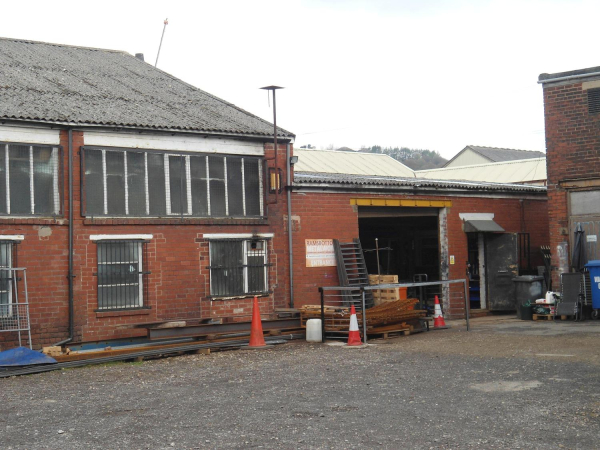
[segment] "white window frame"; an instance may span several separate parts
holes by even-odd
[[[8,271],[8,277],[9,279],[7,284],[8,286],[7,291],[0,291],[0,293],[7,292],[8,303],[6,305],[8,306],[8,310],[6,315],[0,313],[0,318],[11,318],[13,315],[13,311],[12,292],[13,284],[11,279],[13,274],[11,271]],[[0,245],[5,245],[5,243],[10,243],[10,248],[8,254],[8,265],[3,268],[13,268],[13,258],[14,244],[13,240],[0,237]],[[0,304],[0,306],[4,306],[4,304]]]
[[[238,242],[243,248],[243,285],[244,292],[242,295],[238,294],[229,294],[219,295],[213,294],[213,287],[212,280],[209,276],[210,290],[210,295],[216,298],[227,298],[254,295],[249,292],[248,261],[248,257],[249,247],[252,241],[261,242],[263,249],[256,256],[263,256],[264,270],[264,292],[269,292],[270,288],[268,284],[268,251],[270,239],[274,236],[272,233],[258,235],[244,234],[205,234],[204,238],[209,239],[209,266],[212,265],[212,260],[210,260],[210,255],[212,255],[212,247],[215,243],[230,240]]]
[[[229,201],[228,168],[227,160],[232,157],[239,158],[241,163],[242,190],[243,216],[235,217],[247,217],[247,209],[246,200],[248,196],[245,183],[246,176],[245,171],[245,159],[255,160],[258,166],[258,193],[260,210],[259,215],[264,217],[263,182],[263,168],[262,161],[258,158],[249,158],[227,155],[195,155],[166,152],[162,153],[164,160],[163,164],[165,188],[165,208],[166,216],[178,216],[182,215],[193,217],[193,207],[190,157],[205,158],[206,170],[206,184],[207,216],[196,216],[202,218],[212,218],[210,183],[210,169],[209,156],[221,156],[224,166],[224,189],[226,217],[229,217]],[[130,207],[127,156],[128,151],[144,153],[144,160],[145,204],[146,216],[134,216],[138,217],[155,217],[150,215],[149,183],[148,168],[148,151],[135,149],[112,149],[93,147],[88,147],[87,151],[101,151],[102,158],[103,216],[111,217],[108,210],[106,152],[118,152],[123,153],[124,163],[124,177],[125,215],[129,216]],[[184,176],[185,180],[185,188],[187,195],[187,204],[183,205],[184,213],[172,213],[172,207],[170,183],[169,157],[183,157],[185,162]]]
[[[144,294],[144,275],[143,270],[144,266],[143,251],[143,244],[148,240],[152,239],[153,235],[140,234],[138,235],[91,235],[90,240],[99,244],[106,243],[113,241],[120,241],[137,243],[138,263],[138,300],[135,304],[127,302],[126,306],[115,305],[103,306],[100,305],[100,297],[99,292],[101,287],[129,286],[131,284],[105,284],[101,285],[99,278],[97,283],[98,291],[97,308],[100,310],[123,309],[134,309],[143,307],[145,303]],[[114,261],[101,263],[97,260],[98,273],[100,265],[121,264],[125,264],[129,262],[125,261]]]
[[[13,142],[4,144],[5,154],[4,162],[5,166],[5,180],[6,202],[6,214],[11,216],[10,185],[10,159],[9,154],[10,150],[10,146],[15,145],[29,146],[29,174],[30,196],[30,214],[35,216],[35,193],[34,170],[34,147],[41,147],[48,148],[52,148],[51,157],[53,168],[53,211],[52,215],[60,215],[59,169],[59,148],[54,146],[42,145],[32,145]]]

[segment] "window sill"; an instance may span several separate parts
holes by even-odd
[[[68,221],[61,217],[54,218],[48,217],[22,217],[0,216],[0,225],[4,224],[9,225],[67,225]]]
[[[254,298],[254,296],[257,296],[258,298],[267,297],[271,294],[272,294],[272,291],[267,292],[258,294],[251,294],[235,296],[209,296],[208,299],[212,301],[222,301],[237,300],[241,300],[250,298]]]
[[[220,225],[269,225],[268,219],[262,218],[193,218],[186,217],[166,218],[129,218],[122,217],[118,218],[84,218],[83,225]]]
[[[151,312],[151,308],[146,307],[144,308],[129,309],[111,310],[98,310],[100,309],[95,310],[96,314],[96,318],[119,317],[128,316],[149,315]]]

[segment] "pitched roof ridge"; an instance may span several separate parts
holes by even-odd
[[[545,153],[539,150],[533,150],[517,149],[505,147],[495,147],[487,146],[475,145],[469,144],[471,145],[467,145],[467,147],[476,148],[480,148],[498,150],[507,150],[524,152],[528,152]]]
[[[29,44],[39,44],[53,46],[58,47],[62,47],[78,49],[84,50],[99,51],[125,54],[134,57],[136,57],[123,50],[107,49],[103,48],[91,47],[80,46],[65,44],[47,42],[43,41],[39,41],[28,39],[14,38],[4,37],[0,36],[0,40],[18,42]]]
[[[457,170],[461,170],[481,167],[494,166],[509,164],[520,164],[524,162],[537,161],[539,162],[546,159],[546,157],[536,157],[524,159],[503,161],[495,161],[486,163],[470,165],[462,166],[440,167],[442,168],[425,169],[415,170],[415,173],[420,172],[442,171]]]

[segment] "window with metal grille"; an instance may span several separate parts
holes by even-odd
[[[0,312],[0,317],[12,317],[12,278],[13,274],[8,270],[1,270],[2,269],[9,269],[13,267],[13,260],[16,259],[13,253],[15,246],[12,241],[8,241],[0,240]]]
[[[61,214],[61,176],[60,172],[61,148],[51,146],[8,143],[0,143],[0,214],[24,216],[32,215],[45,216],[55,216]]]
[[[600,87],[595,89],[590,89],[587,91],[588,97],[588,114],[596,114],[600,112]]]
[[[200,217],[259,217],[263,215],[262,159],[257,157],[224,156],[191,154],[85,147],[83,151],[82,166],[82,190],[84,201],[82,208],[87,216],[118,216],[151,217],[187,216]]]
[[[224,240],[210,240],[210,291],[212,297],[223,297],[242,296],[256,294],[264,294],[268,292],[268,256],[267,247],[268,241],[262,240],[228,239]]]
[[[98,309],[123,309],[143,307],[147,291],[147,283],[145,279],[149,272],[144,271],[145,251],[146,246],[144,241],[130,240],[120,240],[110,241],[97,242],[98,266]]]

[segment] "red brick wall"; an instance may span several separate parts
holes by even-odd
[[[336,239],[346,241],[359,237],[357,209],[350,204],[350,199],[354,197],[378,197],[374,195],[319,193],[302,192],[293,194],[292,199],[293,216],[297,216],[293,235],[294,243],[294,301],[296,306],[320,303],[319,286],[338,286],[337,268],[333,267],[313,268],[306,267],[305,239]],[[495,213],[495,221],[508,232],[531,232],[532,265],[542,264],[539,249],[540,245],[548,245],[548,236],[546,200],[543,196],[538,200],[511,198],[492,198],[389,195],[380,197],[385,198],[402,199],[451,200],[453,205],[448,211],[446,229],[448,244],[448,255],[455,256],[455,265],[449,265],[449,279],[465,279],[467,255],[467,236],[463,229],[459,213]],[[451,317],[462,317],[464,313],[464,297],[451,295],[452,301],[446,305],[446,313]],[[462,287],[453,287],[452,294],[462,289]]]
[[[289,303],[289,285],[287,245],[283,216],[287,212],[286,195],[279,195],[278,204],[268,205],[268,220],[166,219],[86,219],[81,216],[80,189],[80,148],[84,143],[83,132],[73,132],[74,162],[74,302],[75,342],[87,342],[144,335],[144,331],[116,328],[121,325],[177,318],[205,318],[232,317],[236,320],[250,320],[252,298],[210,301],[208,241],[201,236],[205,233],[274,233],[274,237],[269,243],[269,283],[274,293],[260,299],[261,313],[266,316],[277,307],[287,307]],[[18,247],[18,266],[27,267],[33,345],[37,348],[54,343],[68,337],[68,173],[68,135],[64,130],[61,134],[61,144],[64,149],[64,217],[57,221],[40,219],[0,219],[0,234],[23,234],[26,238]],[[153,238],[148,245],[148,297],[144,302],[150,309],[126,311],[97,311],[97,278],[93,275],[97,270],[97,245],[88,238],[94,234],[152,234]],[[16,345],[16,333],[0,333],[0,345],[6,348]],[[285,171],[286,146],[281,144],[278,148],[279,167]],[[265,144],[266,158],[274,156],[272,144]],[[268,201],[275,200],[270,195]]]
[[[545,126],[547,154],[550,245],[553,257],[553,266],[557,267],[559,263],[556,249],[558,244],[565,241],[570,243],[568,223],[567,191],[558,184],[566,179],[598,178],[600,173],[600,134],[598,130],[600,123],[600,114],[589,115],[587,108],[587,91],[582,89],[582,82],[553,86],[544,85]],[[559,271],[553,270],[553,286],[558,286]]]

